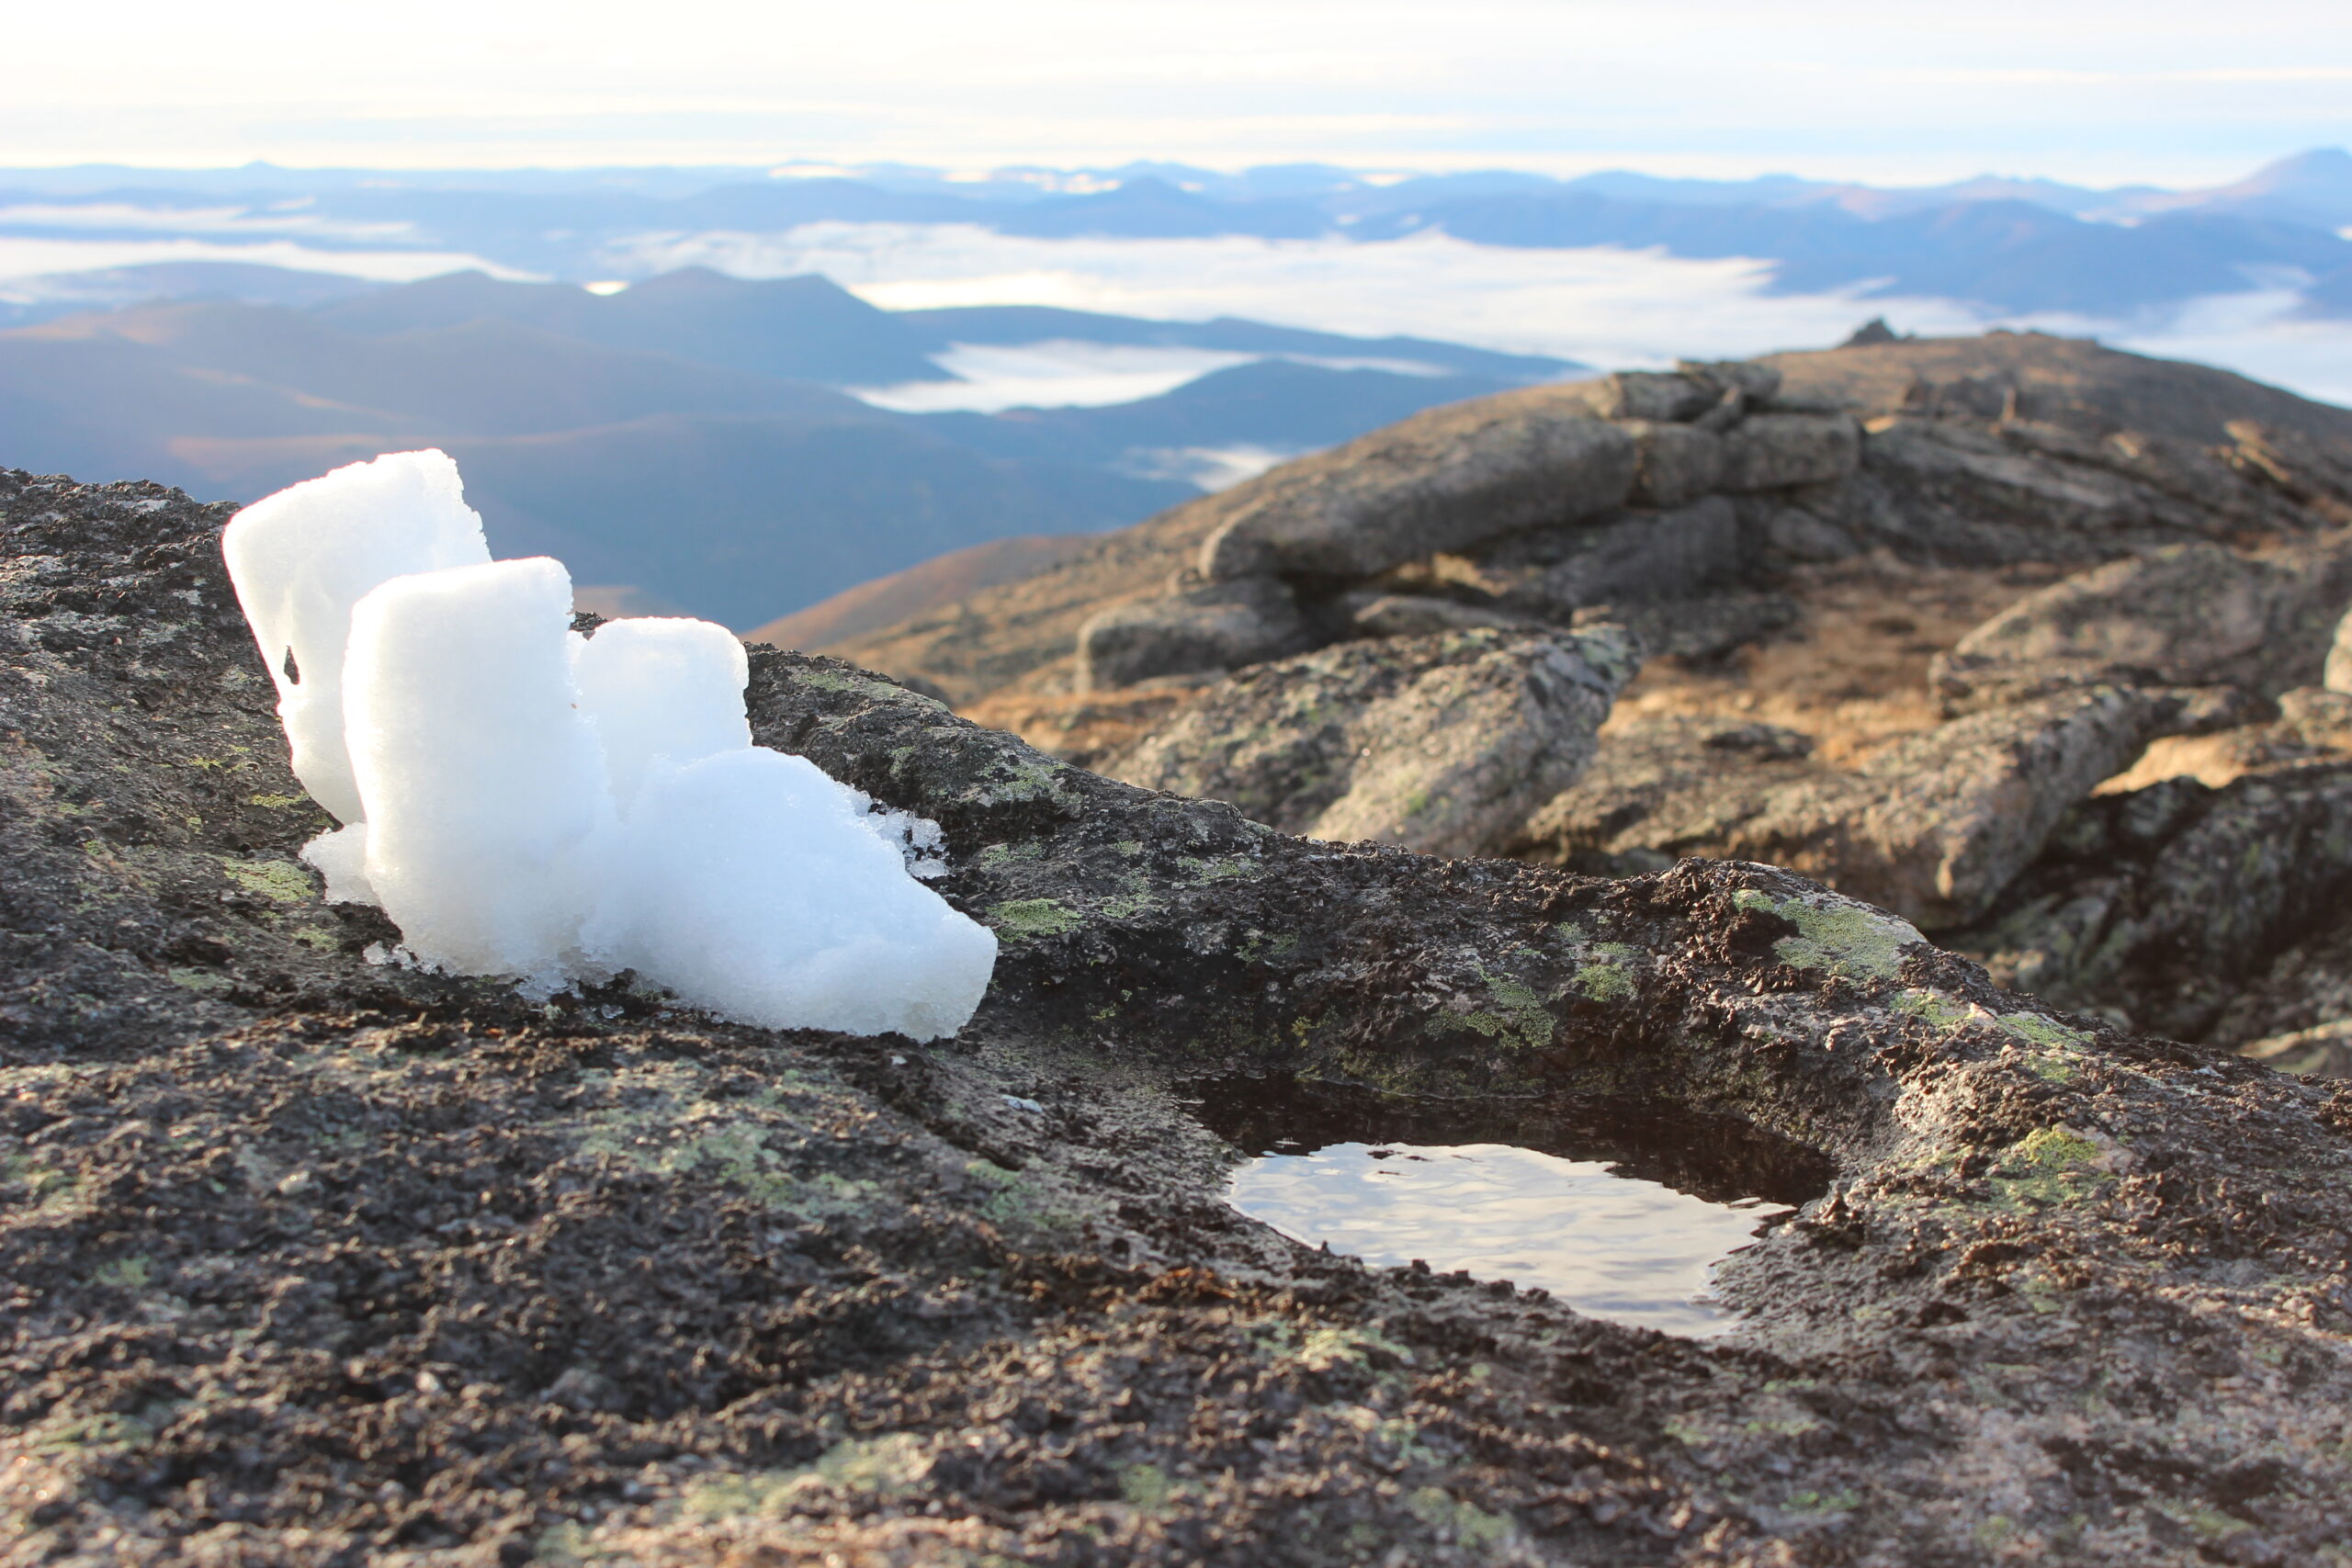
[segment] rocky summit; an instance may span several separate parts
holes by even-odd
[[[1325,840],[1374,839],[1442,854],[1506,854],[1601,875],[1658,871],[1693,855],[1778,863],[1901,916],[2007,983],[2131,1027],[2246,1049],[2307,1071],[2352,1075],[2352,415],[2225,374],[2034,333],[1950,340],[1870,337],[1843,348],[1529,389],[1431,412],[1104,539],[1047,570],[833,650],[920,682],[1065,758],[1143,785],[1227,799],[1259,820]]]
[[[1706,368],[1456,410],[1340,479],[1273,474],[966,604],[967,639],[902,627],[951,694],[1240,804],[1122,783],[842,660],[755,648],[749,700],[755,735],[944,829],[953,865],[938,886],[1004,942],[992,992],[961,1037],[937,1044],[729,1026],[626,982],[543,999],[382,962],[394,932],[374,910],[328,904],[293,852],[326,821],[288,774],[267,682],[220,566],[220,507],[156,487],[0,475],[0,1560],[11,1563],[1277,1564],[2346,1563],[2352,1537],[2352,1085],[2284,1070],[2326,1052],[2346,993],[2334,867],[2346,714],[2326,682],[2336,414],[2222,378],[2047,340],[1996,339]],[[1287,1239],[1224,1203],[1227,1173],[1308,1100],[1419,1141],[1598,1145],[1688,1190],[1787,1205],[1715,1282],[1741,1325],[1710,1340],[1618,1326],[1506,1281],[1363,1262]],[[1081,628],[1238,581],[1297,611],[1301,648],[1080,691]],[[1593,555],[1680,513],[1676,547],[1729,532],[1720,572],[1637,599]],[[2264,1061],[2161,1035],[2175,1018],[2298,1040]],[[1672,425],[1716,442],[1703,494],[1661,479]],[[1515,452],[1597,484],[1546,513]],[[1391,730],[1424,755],[1453,803],[1415,802]],[[2182,622],[2172,605],[2201,582],[2243,610]],[[1592,422],[1611,434],[1510,434],[1521,417]],[[1375,503],[1392,481],[1433,532],[1417,536]],[[2211,640],[2141,637],[2134,604]],[[1808,869],[1706,856],[1755,842]],[[1512,530],[1483,538],[1464,517],[1491,499]]]

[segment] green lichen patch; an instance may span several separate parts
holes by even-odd
[[[222,993],[233,988],[235,983],[232,977],[217,971],[184,966],[174,966],[166,969],[165,976],[172,984],[199,995],[211,995]]]
[[[1606,1003],[1625,999],[1635,993],[1633,961],[1636,956],[1635,950],[1623,943],[1597,943],[1585,950],[1588,960],[1577,966],[1573,983],[1588,999]]]
[[[1494,1010],[1479,1010],[1461,1015],[1460,1024],[1516,1049],[1537,1049],[1552,1043],[1556,1024],[1541,993],[1508,975],[1494,975],[1481,968],[1480,978],[1495,1005]]]
[[[1487,1512],[1434,1486],[1419,1488],[1406,1498],[1407,1508],[1433,1529],[1454,1543],[1478,1550],[1490,1551],[1502,1547],[1514,1533],[1510,1520],[1504,1516]]]
[[[1056,900],[1041,897],[1011,900],[999,904],[986,912],[984,921],[1008,942],[1017,943],[1049,939],[1076,930],[1085,923],[1081,916]]]
[[[2006,1149],[1991,1179],[2005,1206],[2051,1206],[2064,1203],[2080,1196],[2098,1181],[2103,1152],[2098,1145],[2078,1134],[2058,1127],[2042,1127]]]
[[[317,896],[317,886],[309,872],[293,863],[279,861],[246,861],[226,856],[217,856],[222,870],[244,890],[280,903],[292,904],[312,901]]]
[[[1926,942],[1918,930],[1898,917],[1833,894],[1802,895],[1778,900],[1758,889],[1743,889],[1733,897],[1737,907],[1771,912],[1799,927],[1797,934],[1776,942],[1774,954],[1792,966],[1817,970],[1851,978],[1890,980],[1898,976],[1903,948]]]
[[[308,803],[309,797],[305,795],[254,794],[247,797],[247,803],[271,809],[281,809],[301,806]]]

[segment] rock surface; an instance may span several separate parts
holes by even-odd
[[[1403,562],[1527,526],[1573,520],[1623,504],[1636,467],[1634,439],[1617,426],[1589,417],[1578,388],[1536,388],[1438,409],[1273,471],[1220,525],[1202,546],[1199,571],[1210,581],[1275,572],[1326,578],[1366,578]]]
[[[1221,671],[1296,652],[1311,643],[1307,626],[1289,589],[1271,578],[1248,578],[1192,588],[1167,597],[1136,601],[1105,609],[1079,629],[1077,689],[1083,692],[1119,687],[1166,675]]]
[[[1594,750],[1593,734],[1639,661],[1632,637],[1602,626],[1581,634],[1482,629],[1345,643],[1295,660],[1253,668],[1205,691],[1171,723],[1105,771],[1140,786],[1230,802],[1253,819],[1311,838],[1341,841],[1366,840],[1445,854],[1477,854],[1499,848],[1535,807],[1572,781]]]
[[[622,987],[535,1005],[499,987],[368,964],[375,918],[324,904],[292,852],[320,821],[288,775],[263,679],[217,563],[218,509],[143,484],[91,488],[0,475],[0,1112],[2,1529],[11,1562],[461,1564],[526,1562],[1180,1564],[2327,1562],[2351,1532],[2352,1094],[2008,995],[1894,919],[1767,867],[1692,862],[1629,881],[1285,838],[1221,806],[1138,791],[1071,768],[852,666],[754,649],[755,733],[944,827],[956,861],[944,892],[1006,940],[997,987],[965,1038],[939,1046],[727,1027]],[[1811,1198],[1718,1277],[1747,1325],[1714,1342],[1617,1328],[1510,1285],[1363,1264],[1287,1241],[1218,1201],[1234,1153],[1191,1116],[1204,1076],[1274,1069],[1451,1096],[1457,1137],[1525,1137],[1532,1093],[1593,1124],[1678,1127],[1694,1170],[1758,1138],[1796,1149]]]

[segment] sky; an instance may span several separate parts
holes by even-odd
[[[1226,168],[1302,160],[1402,170],[1506,166],[1566,175],[1609,166],[1728,177],[1779,171],[1883,183],[1924,183],[1992,171],[2102,184],[2217,184],[2293,150],[2352,141],[2352,6],[2342,0],[2270,0],[2247,7],[2172,0],[1984,0],[1962,7],[1897,0],[1186,0],[1183,5],[1092,0],[916,0],[520,4],[411,0],[397,7],[319,5],[318,0],[119,0],[109,5],[17,6],[6,26],[11,56],[41,68],[14,72],[0,107],[0,167],[98,162],[212,167],[261,159],[296,166],[429,168],[900,161],[965,170],[1026,163],[1080,168],[1154,157]]]

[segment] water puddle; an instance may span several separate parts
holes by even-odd
[[[1831,1170],[1819,1154],[1736,1122],[1643,1104],[1566,1099],[1478,1103],[1414,1100],[1273,1077],[1228,1078],[1193,1087],[1199,1119],[1252,1157],[1234,1172],[1227,1199],[1236,1209],[1299,1240],[1387,1267],[1422,1261],[1433,1269],[1542,1288],[1589,1315],[1694,1337],[1736,1327],[1738,1317],[1707,1293],[1713,1268],[1792,1209],[1824,1191]]]

